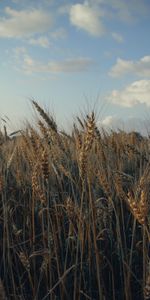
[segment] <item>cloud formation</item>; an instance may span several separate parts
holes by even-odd
[[[150,4],[146,3],[141,0],[137,0],[135,6],[135,0],[126,1],[126,0],[86,0],[82,3],[78,3],[71,5],[65,6],[64,12],[68,14],[70,19],[71,24],[78,28],[78,29],[83,30],[93,36],[101,36],[109,30],[111,33],[111,29],[105,29],[105,22],[107,19],[112,20],[115,18],[121,22],[131,23],[138,20],[139,16],[149,17],[148,12],[150,8]],[[112,31],[111,35],[117,42],[122,43],[124,38],[118,33]]]
[[[5,11],[6,16],[4,17],[0,17],[0,37],[13,38],[17,38],[30,37],[37,33],[42,33],[47,31],[51,27],[53,23],[53,19],[49,12],[48,13],[44,11],[39,9],[21,10],[16,10],[6,6]]]
[[[84,4],[76,4],[71,6],[70,11],[70,20],[71,24],[75,26],[79,29],[81,29],[94,36],[101,36],[104,32],[105,31],[104,27],[100,18],[100,11],[95,9],[95,7],[93,6],[88,5],[87,1],[86,3],[85,1]]]
[[[129,60],[124,60],[120,58],[118,58],[116,63],[111,69],[109,73],[110,76],[115,77],[119,77],[123,75],[130,74],[132,73],[133,74],[143,77],[150,77],[150,54],[149,56],[145,56],[141,58],[141,59],[137,61]]]
[[[68,58],[60,61],[56,61],[52,60],[47,62],[38,61],[33,58],[28,54],[27,50],[23,47],[18,48],[14,49],[14,56],[16,63],[20,68],[23,71],[27,74],[38,73],[68,73],[85,72],[91,69],[91,68],[94,64],[94,61],[87,57],[78,57],[70,59]]]
[[[23,68],[25,72],[30,73],[66,73],[83,72],[89,70],[89,69],[93,63],[89,58],[83,58],[67,59],[63,61],[50,61],[47,63],[38,62],[34,60],[29,56],[25,56],[24,59]]]
[[[149,18],[149,13],[150,5],[148,2],[141,0],[136,0],[136,4],[134,0],[127,1],[125,0],[88,0],[87,2],[92,5],[97,5],[97,7],[102,8],[104,11],[106,16],[109,16],[109,18],[114,18],[114,17],[121,21],[128,23],[128,22],[132,22],[138,18],[140,16],[148,16]],[[111,8],[111,12],[110,10]]]
[[[117,116],[108,115],[100,122],[98,122],[98,124],[101,128],[102,127],[107,130],[112,130],[116,131],[121,130],[128,132],[135,131],[139,132],[143,135],[147,135],[149,133],[150,129],[150,124],[149,120],[144,119],[135,117],[129,117],[124,120],[121,118]]]
[[[55,31],[51,32],[50,36],[54,39],[56,40],[59,39],[63,39],[67,37],[67,30],[64,29],[66,28],[61,27],[59,29],[58,27]]]
[[[49,39],[45,36],[41,36],[37,38],[32,38],[28,40],[29,44],[33,45],[37,45],[43,47],[44,48],[48,48],[50,45]]]
[[[119,90],[113,90],[111,93],[109,97],[109,99],[112,103],[117,104],[121,106],[128,107],[132,107],[136,105],[137,104],[145,104],[146,106],[150,106],[150,80],[143,79],[143,80],[136,81],[129,85],[124,88],[125,89]]]
[[[123,43],[124,41],[123,36],[120,34],[116,32],[112,32],[112,38],[115,40],[119,43]]]
[[[109,115],[107,116],[102,120],[100,124],[102,125],[100,126],[103,126],[107,128],[116,128],[114,129],[118,128],[118,124],[119,125],[119,129],[123,124],[123,123],[121,119],[115,116]]]

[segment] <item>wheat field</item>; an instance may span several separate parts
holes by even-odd
[[[95,112],[91,112],[82,119],[77,117],[71,134],[59,130],[53,116],[47,114],[39,104],[33,99],[32,103],[38,114],[36,126],[29,125],[17,135],[8,135],[6,127],[0,131],[0,264],[0,299],[29,300],[97,300],[135,300],[150,299],[150,264],[149,260],[150,224],[150,141],[148,137],[143,137],[137,132],[128,133],[121,131],[117,132],[113,131],[108,133],[104,130],[97,128]]]

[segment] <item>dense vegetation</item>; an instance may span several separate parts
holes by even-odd
[[[74,300],[95,299],[105,300],[109,299],[118,300],[150,299],[150,268],[149,261],[150,221],[149,217],[150,197],[150,181],[149,138],[145,138],[136,133],[114,132],[108,133],[97,128],[94,111],[82,119],[78,118],[70,135],[58,130],[57,125],[52,116],[48,115],[34,100],[33,104],[39,115],[36,128],[29,126],[17,136],[8,136],[6,128],[0,132],[0,257],[0,299],[43,300],[49,299]]]

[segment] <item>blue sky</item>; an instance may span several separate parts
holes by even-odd
[[[130,126],[147,127],[149,122],[150,92],[150,0],[89,0],[85,1],[65,0],[44,0],[40,1],[16,0],[9,1],[2,0],[0,4],[0,115],[2,119],[6,114],[17,127],[21,119],[31,119],[31,105],[29,99],[33,98],[54,113],[60,126],[69,126],[74,116],[89,107],[93,108],[95,102],[98,113],[98,123],[107,126],[116,127],[120,124]]]

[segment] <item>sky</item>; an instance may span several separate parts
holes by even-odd
[[[31,99],[35,100],[56,117],[58,124],[63,127],[70,126],[76,116],[95,108],[97,115],[97,123],[104,126],[114,128],[135,128],[139,131],[150,131],[150,0],[51,0],[0,0],[0,123],[2,127],[7,117],[8,126],[19,126],[21,120],[33,120]]]

